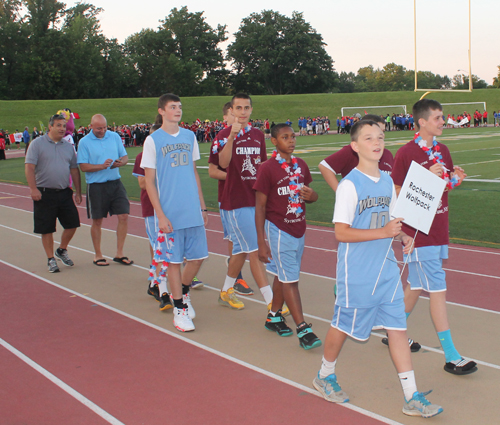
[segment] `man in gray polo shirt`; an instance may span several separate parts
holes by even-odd
[[[48,259],[48,266],[49,272],[60,272],[54,255],[54,243],[53,234],[56,230],[56,218],[63,227],[60,245],[55,254],[66,266],[74,266],[73,262],[68,256],[67,247],[80,224],[78,211],[73,200],[73,191],[70,186],[70,174],[76,191],[75,202],[81,204],[81,181],[75,151],[72,145],[63,139],[66,128],[66,121],[63,115],[55,115],[50,118],[48,134],[34,140],[31,144],[25,160],[25,173],[34,203],[34,233],[41,234],[42,243]]]

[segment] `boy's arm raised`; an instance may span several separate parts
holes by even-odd
[[[257,191],[256,194],[255,221],[257,233],[258,243],[258,252],[259,260],[264,263],[269,263],[269,258],[272,258],[269,246],[268,245],[265,240],[265,233],[264,229],[265,219],[265,214],[267,201],[267,197],[264,193]]]
[[[231,131],[226,145],[219,154],[219,166],[222,168],[227,168],[232,158],[232,148],[234,140],[237,136],[242,126],[240,123],[236,122],[231,126]]]
[[[401,232],[403,218],[396,218],[387,223],[387,225],[382,228],[374,229],[361,229],[353,228],[348,224],[339,222],[335,224],[335,236],[339,242],[350,243],[364,242],[373,240],[397,237]]]

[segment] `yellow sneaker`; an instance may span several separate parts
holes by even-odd
[[[235,309],[240,310],[244,308],[244,303],[237,299],[234,293],[234,289],[233,288],[229,288],[227,292],[225,291],[221,291],[219,295],[218,303],[221,305],[229,307]]]
[[[281,310],[281,315],[284,317],[290,315],[290,311],[287,305],[285,304],[283,304],[283,306]],[[269,303],[267,307],[268,311],[268,313],[271,311],[272,303],[273,302]]]

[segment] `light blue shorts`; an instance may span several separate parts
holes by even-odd
[[[408,264],[408,281],[412,290],[424,290],[428,292],[442,292],[447,290],[446,281],[446,274],[442,267],[442,260],[448,258],[448,245],[434,246],[416,248],[410,257]]]
[[[226,222],[225,221],[223,213],[222,215],[222,211],[220,208],[220,201],[219,203],[219,208],[221,221],[223,229],[223,239],[226,240],[230,240]]]
[[[372,329],[406,330],[406,319],[404,299],[402,298],[391,303],[390,302],[367,308],[347,308],[336,305],[332,321],[331,326],[337,329],[355,339],[364,341],[369,339]]]
[[[154,216],[144,217],[145,222],[145,226],[147,235],[152,248],[154,249],[157,237],[157,234],[155,228],[155,218]]]
[[[296,238],[281,230],[270,221],[266,220],[265,227],[267,237],[271,252],[272,258],[266,266],[267,272],[278,277],[279,281],[285,283],[289,283],[298,282],[300,277],[300,269],[304,246],[305,234],[300,238]]]
[[[182,264],[184,260],[191,261],[204,259],[208,257],[208,251],[205,227],[203,225],[194,227],[176,230],[168,234],[164,234],[162,240],[155,243],[155,252],[154,256],[156,261],[167,261],[174,264]]]
[[[257,236],[255,222],[255,207],[246,207],[233,210],[220,210],[221,216],[227,225],[228,238],[233,244],[232,254],[234,255],[242,253],[250,253],[258,250]]]

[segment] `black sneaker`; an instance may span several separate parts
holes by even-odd
[[[408,341],[408,342],[411,352],[417,352],[420,350],[421,346],[418,342],[416,342],[409,338]],[[386,337],[384,338],[382,338],[381,342],[386,345],[388,346],[389,344],[388,338]]]
[[[292,335],[293,331],[286,325],[286,321],[281,314],[281,310],[279,310],[274,317],[271,313],[268,314],[267,319],[265,325],[266,329],[276,332],[280,336],[286,337]]]
[[[321,340],[314,334],[311,328],[312,325],[304,322],[297,327],[297,335],[299,339],[299,343],[301,347],[307,350],[321,346],[322,344]]]
[[[69,257],[66,249],[57,248],[55,252],[55,256],[61,259],[62,263],[67,266],[72,266],[75,264],[74,263]]]
[[[161,297],[160,298],[160,303],[159,307],[161,311],[165,311],[173,308],[172,301],[171,303],[170,297],[168,293],[163,293]]]
[[[148,289],[147,291],[148,295],[153,296],[159,303],[161,300],[159,293],[159,289],[157,284],[153,285],[153,287],[151,287],[149,281],[148,284]]]
[[[49,259],[47,264],[48,266],[48,271],[52,273],[55,273],[60,271],[58,267],[57,263],[54,257],[53,257]]]

